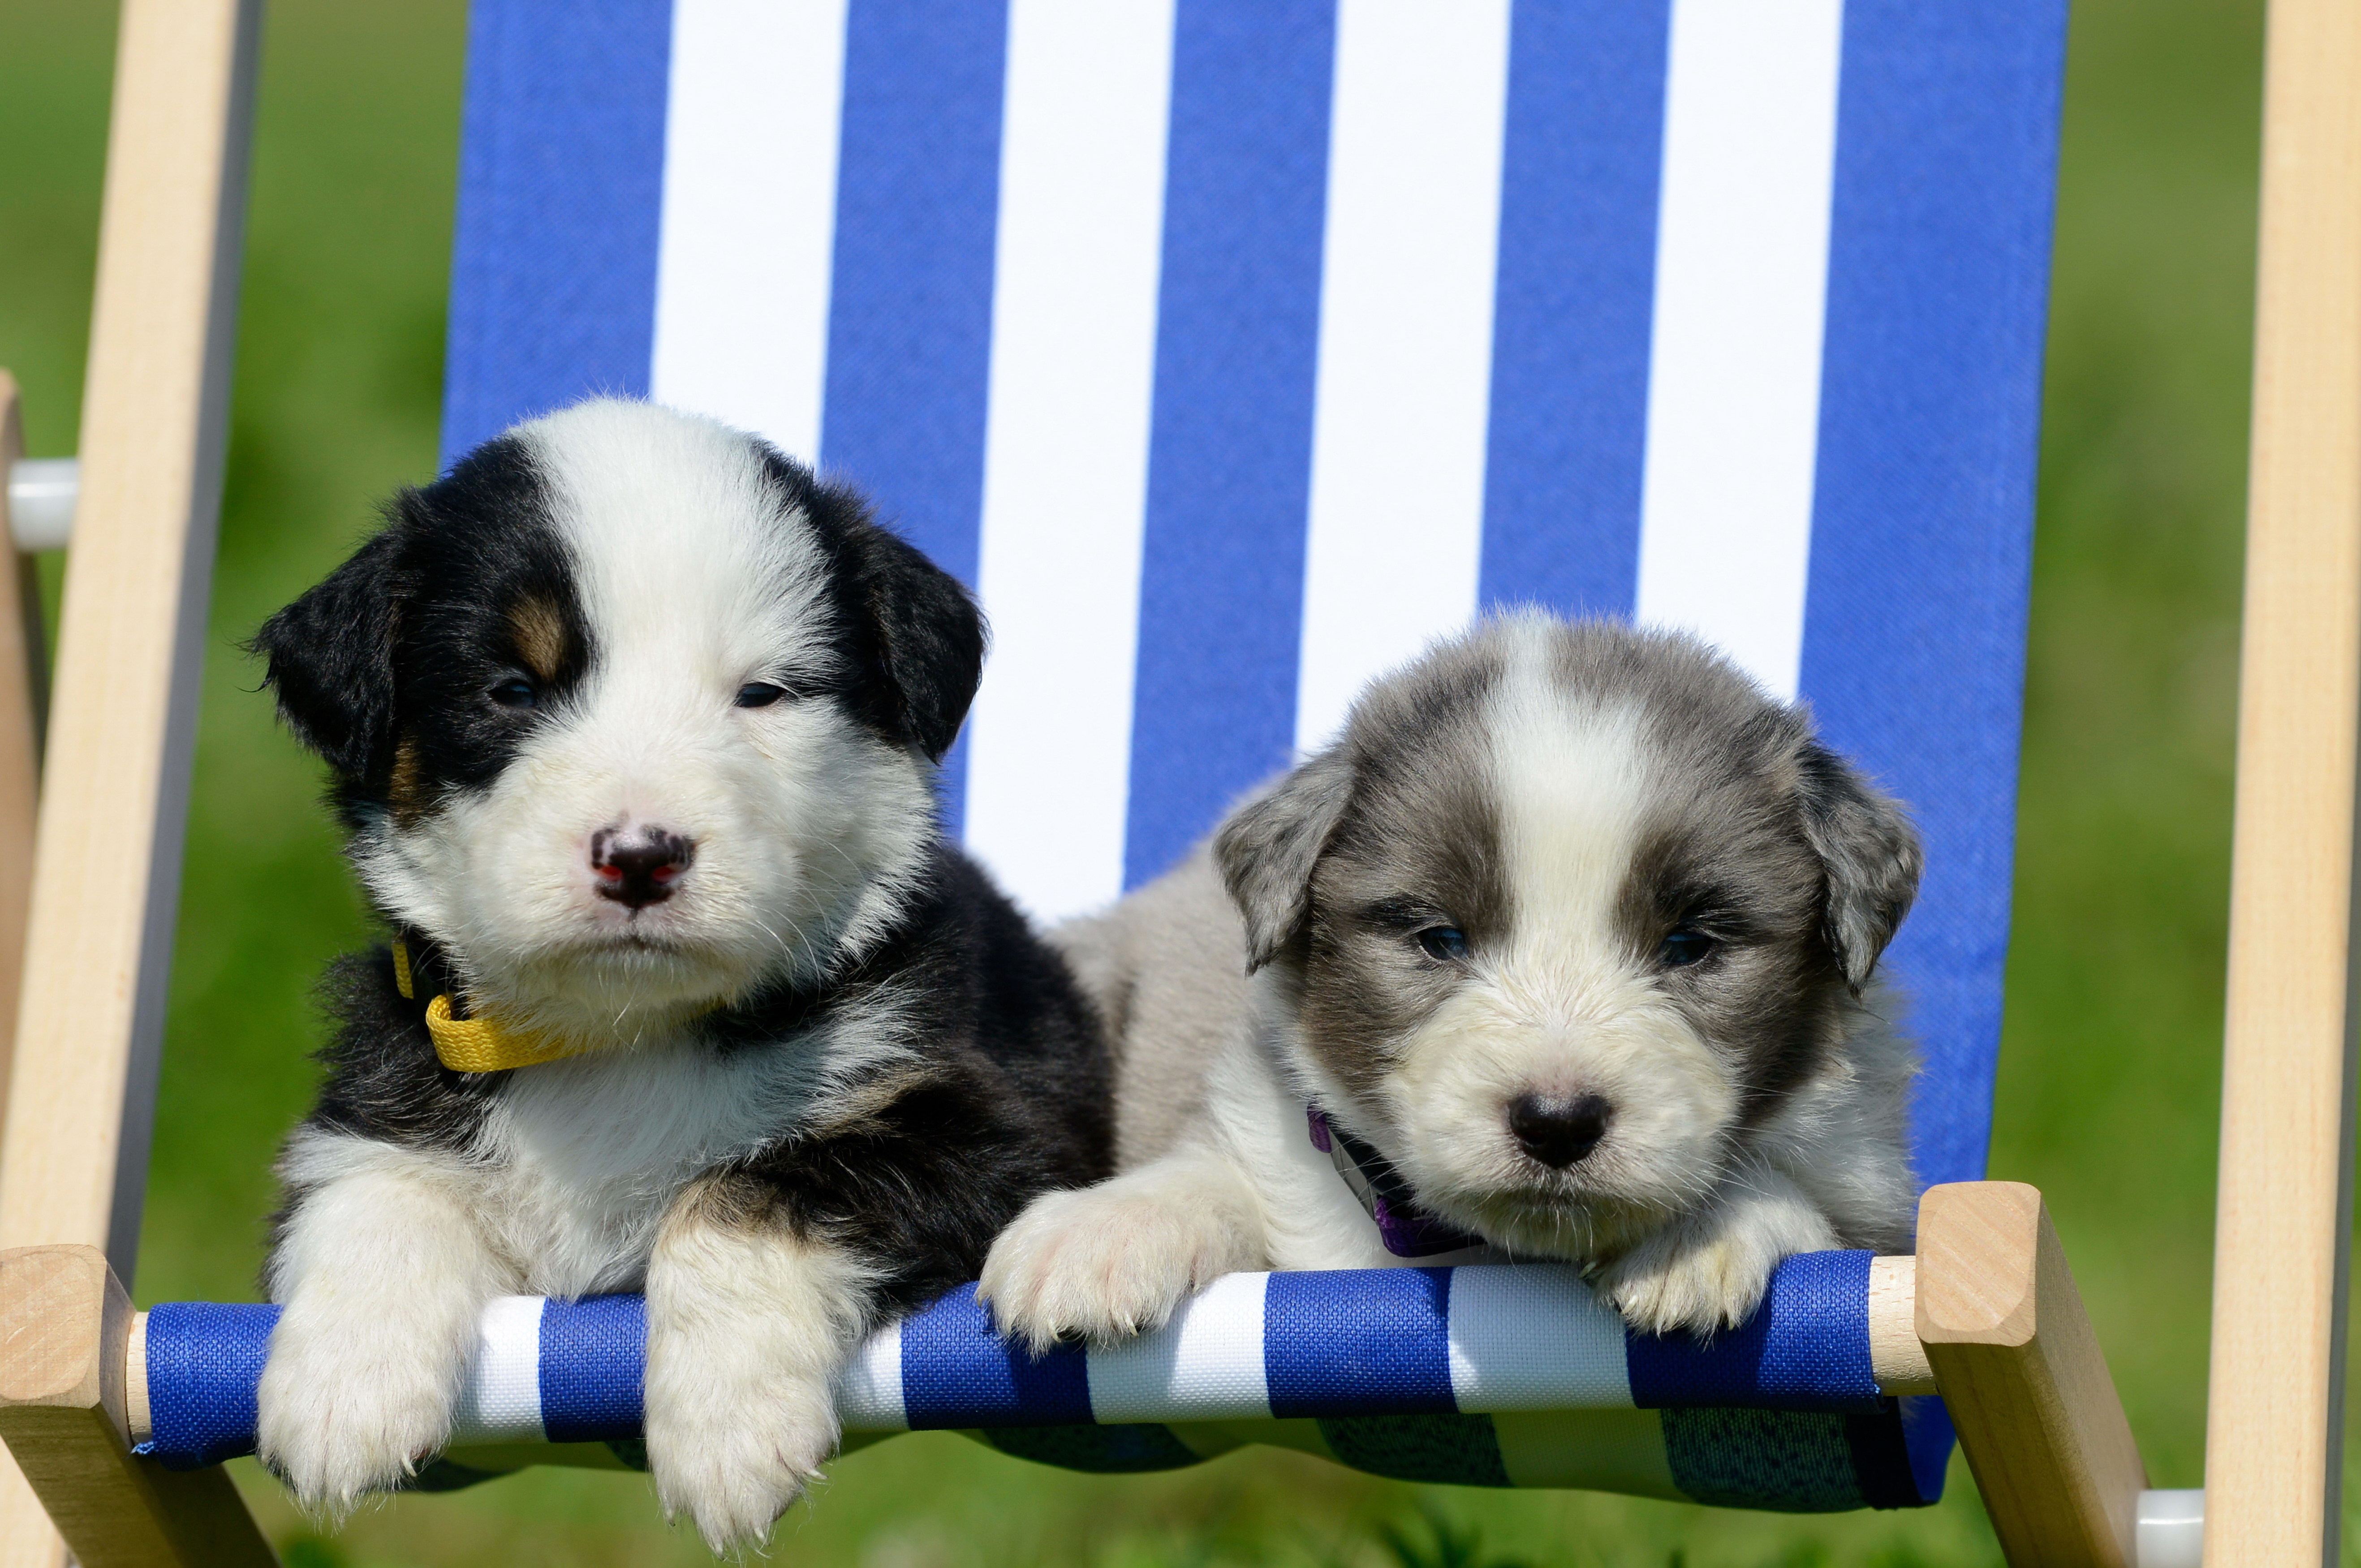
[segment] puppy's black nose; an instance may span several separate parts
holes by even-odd
[[[598,894],[635,909],[669,898],[679,875],[687,869],[693,857],[693,842],[686,837],[659,828],[624,829],[608,828],[594,834],[591,843],[591,861]]]
[[[1527,1155],[1551,1168],[1562,1168],[1585,1159],[1603,1137],[1612,1114],[1612,1104],[1603,1097],[1591,1093],[1573,1099],[1548,1099],[1528,1093],[1516,1098],[1508,1108],[1510,1130]]]

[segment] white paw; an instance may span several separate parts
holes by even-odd
[[[650,1469],[668,1519],[688,1518],[715,1553],[759,1546],[776,1519],[798,1498],[838,1443],[839,1429],[830,1384],[866,1325],[864,1303],[873,1271],[858,1255],[824,1241],[746,1223],[769,1199],[771,1190],[748,1177],[712,1177],[693,1184],[676,1198],[659,1237],[648,1276],[645,1427]]]
[[[730,1364],[726,1355],[699,1365],[676,1355],[660,1377],[653,1365],[647,1392],[645,1429],[650,1470],[667,1520],[689,1519],[715,1554],[761,1545],[772,1526],[821,1475],[819,1466],[839,1444],[838,1422],[827,1384]]]
[[[290,1307],[274,1332],[258,1392],[258,1457],[285,1481],[300,1506],[318,1518],[341,1518],[368,1494],[392,1488],[413,1474],[419,1462],[443,1448],[448,1436],[465,1358],[452,1356],[438,1337],[360,1330],[329,1314]]]
[[[1633,1327],[1655,1334],[1686,1330],[1703,1335],[1742,1324],[1761,1303],[1773,1270],[1789,1255],[1834,1247],[1837,1239],[1827,1219],[1798,1196],[1750,1194],[1723,1200],[1697,1214],[1684,1217],[1646,1238],[1601,1269],[1597,1281],[1598,1290]]]
[[[1049,1194],[1036,1200],[995,1242],[983,1271],[978,1294],[992,1309],[1001,1332],[1040,1354],[1066,1336],[1080,1335],[1103,1344],[1162,1326],[1181,1302],[1224,1273],[1263,1266],[1261,1252],[1229,1203],[1191,1201],[1191,1193],[1171,1182],[1137,1179],[1153,1174],[1151,1168],[1089,1189]]]

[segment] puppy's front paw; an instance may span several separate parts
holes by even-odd
[[[464,1365],[439,1343],[324,1320],[324,1315],[291,1307],[275,1330],[258,1392],[258,1458],[284,1480],[301,1507],[317,1518],[341,1518],[367,1494],[390,1489],[413,1475],[418,1462],[443,1448],[448,1437]]]
[[[716,1554],[760,1544],[775,1520],[802,1495],[839,1441],[830,1382],[866,1326],[864,1303],[873,1272],[862,1257],[826,1240],[760,1222],[776,1191],[756,1178],[740,1175],[702,1178],[676,1198],[658,1240],[648,1276],[645,1427],[650,1469],[668,1519],[687,1517]]]
[[[646,1400],[645,1430],[650,1470],[667,1519],[688,1519],[715,1554],[761,1544],[773,1524],[798,1499],[839,1442],[839,1426],[827,1384],[774,1368],[757,1367],[727,1353],[702,1359],[692,1350],[668,1358],[661,1374],[652,1357]]]
[[[1725,1198],[1699,1214],[1688,1216],[1649,1236],[1599,1271],[1598,1289],[1633,1327],[1656,1334],[1684,1330],[1705,1335],[1745,1322],[1762,1300],[1773,1269],[1789,1255],[1834,1247],[1837,1238],[1828,1220],[1797,1193]]]
[[[1040,1354],[1063,1337],[1079,1334],[1101,1344],[1162,1326],[1182,1301],[1225,1272],[1261,1266],[1264,1260],[1230,1203],[1196,1200],[1181,1185],[1151,1179],[1153,1168],[1089,1189],[1048,1194],[1035,1201],[996,1241],[983,1268],[977,1295],[991,1305],[1000,1330]]]

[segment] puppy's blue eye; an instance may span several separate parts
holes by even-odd
[[[532,708],[537,705],[537,692],[530,682],[520,678],[504,681],[492,686],[488,694],[494,702],[505,707],[522,708]]]
[[[1437,926],[1417,932],[1417,941],[1427,956],[1440,962],[1456,962],[1465,960],[1468,952],[1468,945],[1465,933],[1455,927]]]
[[[785,698],[788,694],[784,687],[770,683],[750,683],[740,689],[734,699],[735,706],[743,708],[750,708],[768,707]]]
[[[1710,937],[1693,929],[1682,928],[1673,932],[1664,938],[1662,948],[1662,959],[1666,967],[1685,967],[1704,959],[1717,945]]]

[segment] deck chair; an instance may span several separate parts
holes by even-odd
[[[730,420],[871,488],[912,539],[977,587],[999,633],[983,695],[945,775],[946,817],[1038,917],[1082,911],[1158,872],[1242,791],[1331,731],[1359,683],[1494,603],[1635,617],[1706,634],[1912,804],[1930,849],[1925,894],[1891,955],[1929,1060],[1916,1122],[1925,1199],[1915,1259],[1795,1258],[1753,1323],[1708,1345],[1632,1337],[1554,1267],[1231,1277],[1142,1345],[1033,1360],[1000,1346],[962,1292],[881,1334],[839,1389],[854,1441],[918,1425],[972,1429],[1009,1453],[1098,1470],[1156,1469],[1260,1440],[1425,1480],[1587,1486],[1791,1509],[1930,1501],[1955,1428],[2012,1563],[2147,1563],[2255,1564],[2334,1560],[2353,1017],[2347,981],[2361,616],[2361,10],[2349,0],[2276,0],[2208,1488],[2202,1501],[2152,1493],[2038,1193],[1981,1177],[1998,1025],[2062,11],[2055,0],[1602,5],[1380,0],[476,0],[443,445],[452,455],[515,419],[598,390],[642,394]],[[9,1562],[58,1561],[44,1508],[84,1564],[267,1562],[269,1555],[213,1461],[247,1447],[269,1308],[128,1303],[213,510],[254,24],[252,0],[131,0],[126,13],[82,462],[0,1185],[0,1428],[23,1477],[0,1494]],[[622,1297],[495,1304],[440,1486],[538,1462],[631,1464],[641,1318]]]

